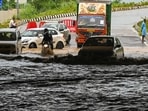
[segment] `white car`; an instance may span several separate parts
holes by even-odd
[[[71,35],[70,30],[65,24],[58,21],[45,21],[45,23],[40,27],[45,28],[54,28],[58,30],[59,31],[64,34],[64,38],[65,38],[67,44],[69,44],[71,39]]]
[[[20,54],[22,52],[21,37],[19,30],[16,29],[18,28],[0,28],[0,53],[7,54]]]
[[[38,48],[41,44],[43,37],[44,29],[46,28],[31,28],[29,29],[28,29],[21,34],[22,40],[22,44],[23,48]],[[64,48],[64,47],[66,44],[66,42],[62,33],[57,30],[53,28],[48,28],[50,34],[51,33],[53,37],[53,48],[60,49]]]

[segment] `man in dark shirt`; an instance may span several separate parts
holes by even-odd
[[[52,51],[53,49],[53,40],[52,33],[51,35],[46,27],[44,30],[43,38],[42,43],[42,44],[47,43],[49,43],[51,46]]]

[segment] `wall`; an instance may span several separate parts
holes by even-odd
[[[17,14],[17,10],[15,9],[11,10],[6,10],[8,11],[1,10],[0,13],[0,23],[7,21],[7,20],[12,18],[13,16]]]

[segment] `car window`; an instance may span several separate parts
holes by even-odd
[[[53,35],[57,35],[58,33],[54,30],[49,30],[49,33]]]
[[[12,41],[16,40],[16,33],[14,32],[0,32],[0,40],[3,41]]]
[[[54,24],[50,23],[52,24],[48,23],[46,25],[46,23],[41,27],[46,28],[53,28],[58,29],[58,24],[55,24],[53,23]]]
[[[59,30],[65,29],[63,28],[65,27],[61,24],[60,23]]]
[[[38,36],[39,32],[41,34],[43,32],[36,30],[28,30],[22,33],[23,38],[24,37],[31,37]]]
[[[88,39],[87,40],[84,44],[84,46],[113,46],[113,38],[107,38],[109,37],[103,38],[104,37],[100,37],[96,38],[92,38]]]
[[[63,28],[66,29],[67,29],[67,26],[63,24]]]

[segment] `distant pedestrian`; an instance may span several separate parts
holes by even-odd
[[[141,25],[141,29],[142,39],[142,43],[144,43],[144,40],[147,34],[146,19],[144,19]]]
[[[9,28],[16,28],[16,24],[15,17],[12,17],[12,18],[9,23]]]

